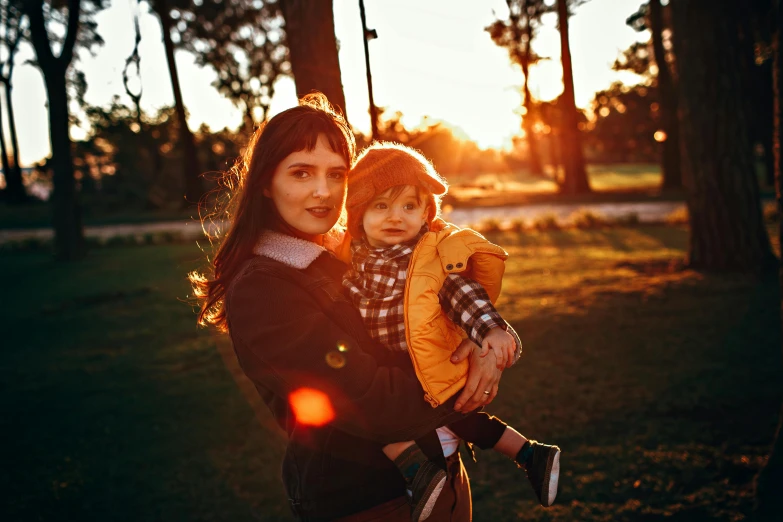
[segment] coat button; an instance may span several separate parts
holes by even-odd
[[[446,267],[447,270],[451,270],[455,267],[451,264],[448,264]]]
[[[457,263],[456,266],[457,268],[461,268],[463,267],[463,263]]]
[[[347,363],[346,358],[342,354],[335,351],[331,351],[326,354],[326,361],[329,366],[335,369],[340,369],[344,367]]]

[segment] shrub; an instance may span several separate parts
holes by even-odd
[[[629,227],[638,226],[640,223],[640,218],[637,212],[630,212],[628,213],[617,217],[612,220],[613,224],[620,226],[625,226]]]
[[[686,207],[683,207],[672,212],[664,219],[665,223],[672,225],[677,225],[688,224],[688,212]]]
[[[533,229],[542,231],[553,230],[558,230],[562,228],[561,224],[558,219],[556,215],[552,213],[546,213],[548,214],[543,214],[533,219],[531,226]]]
[[[502,225],[501,221],[497,218],[484,218],[480,223],[478,228],[484,232],[498,232],[502,230]]]
[[[527,221],[523,218],[514,218],[509,224],[509,230],[515,232],[521,232],[527,229]]]
[[[609,223],[606,217],[599,213],[585,209],[580,209],[572,214],[569,218],[570,223],[577,228],[584,229],[600,228],[608,225]]]

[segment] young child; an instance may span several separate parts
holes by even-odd
[[[440,198],[447,190],[446,181],[437,174],[430,162],[414,149],[393,143],[375,143],[361,153],[349,177],[347,198],[348,230],[353,239],[351,245],[352,267],[342,282],[352,301],[359,310],[371,335],[391,351],[409,355],[428,401],[435,406],[457,393],[466,383],[467,361],[455,365],[449,359],[465,335],[482,348],[482,357],[492,349],[500,367],[517,358],[515,338],[506,331],[507,325],[491,303],[499,296],[506,252],[470,229],[460,229],[438,218]],[[542,505],[549,506],[554,502],[558,486],[560,448],[529,440],[497,418],[480,411],[437,431],[444,451],[453,454],[461,438],[484,449],[492,448],[506,455],[523,467]],[[412,504],[412,520],[423,520],[428,517],[446,481],[445,471],[422,451],[423,441],[407,441],[386,446],[383,451],[399,468],[405,478]]]

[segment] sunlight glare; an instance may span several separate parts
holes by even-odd
[[[302,424],[314,426],[322,426],[332,421],[335,416],[334,411],[328,396],[324,393],[318,390],[310,388],[301,388],[292,392],[289,396],[289,402],[297,421]]]

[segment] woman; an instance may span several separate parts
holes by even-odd
[[[229,332],[243,370],[253,382],[289,439],[283,466],[283,479],[293,513],[301,520],[409,520],[404,484],[396,467],[380,452],[383,444],[416,439],[491,401],[500,376],[492,356],[480,358],[470,342],[458,347],[457,359],[469,358],[471,369],[467,386],[460,396],[435,409],[426,402],[406,354],[399,358],[377,345],[366,333],[360,315],[341,294],[340,281],[347,266],[328,251],[341,248],[334,227],[343,212],[347,175],[355,154],[355,141],[347,123],[319,93],[302,99],[299,106],[280,113],[258,130],[249,144],[244,159],[225,177],[231,198],[232,223],[214,259],[212,279],[193,273],[190,278],[201,304],[199,322]],[[437,503],[432,520],[470,520],[470,493],[466,474],[457,454],[449,462],[451,483]]]

